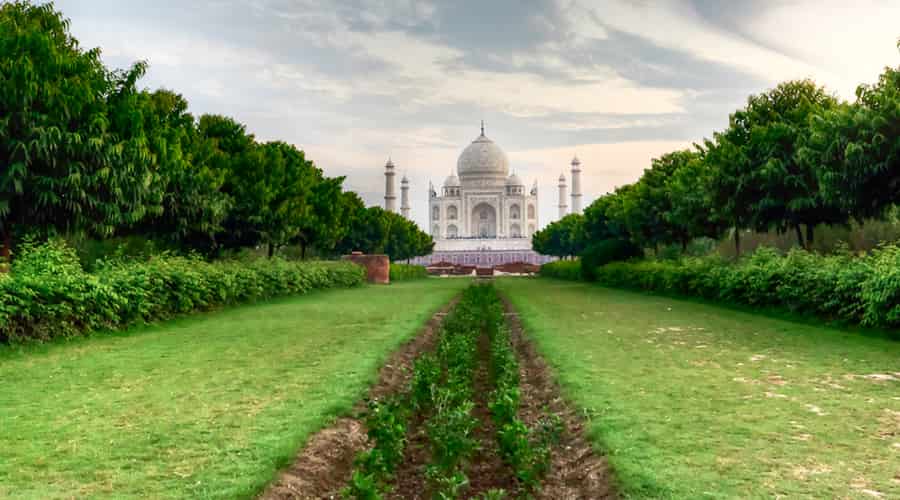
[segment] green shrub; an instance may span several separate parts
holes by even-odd
[[[577,280],[581,279],[580,261],[576,260],[559,260],[542,265],[539,272],[540,276],[562,279],[573,280]]]
[[[601,266],[611,262],[627,260],[642,255],[642,250],[628,239],[606,239],[590,244],[580,255],[582,279],[586,281],[592,281],[596,280],[596,269]]]
[[[392,263],[390,265],[390,282],[428,278],[427,269],[424,266]]]
[[[816,315],[828,319],[844,321],[876,327],[900,327],[900,247],[886,244],[862,255],[855,255],[845,250],[833,255],[821,255],[798,249],[782,254],[771,248],[760,248],[736,263],[719,257],[686,257],[679,260],[648,260],[610,263],[596,269],[597,280],[604,285],[699,297],[710,300],[765,307],[782,307],[794,312]]]
[[[38,245],[25,243],[12,266],[11,273],[0,280],[0,341],[11,342],[69,337],[105,328],[114,329],[221,306],[266,299],[279,296],[304,293],[317,288],[357,286],[365,281],[365,269],[347,262],[319,262],[297,263],[277,259],[207,262],[197,257],[162,255],[139,261],[118,260],[98,262],[94,273],[85,272],[75,251],[60,240]]]

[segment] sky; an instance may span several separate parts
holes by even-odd
[[[763,1],[675,0],[517,0],[405,1],[333,0],[57,0],[54,5],[71,19],[71,30],[85,48],[100,47],[107,66],[123,69],[139,59],[150,63],[142,87],[173,89],[188,98],[193,114],[214,113],[233,116],[260,140],[283,140],[299,146],[328,176],[346,176],[345,187],[359,193],[368,204],[383,204],[384,164],[390,156],[400,172],[410,178],[412,218],[426,229],[428,182],[439,187],[455,167],[460,152],[477,136],[483,118],[487,135],[508,153],[511,169],[529,184],[538,181],[541,226],[557,219],[557,180],[575,154],[581,159],[584,206],[617,186],[636,181],[653,158],[697,142],[726,126],[729,114],[743,105],[750,94],[762,92],[785,80],[810,77],[843,99],[852,99],[857,84],[874,82],[885,66],[900,65],[900,0],[803,0]]]

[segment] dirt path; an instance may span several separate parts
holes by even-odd
[[[348,417],[341,417],[330,426],[318,432],[311,437],[289,469],[282,472],[279,477],[259,498],[267,500],[284,499],[340,498],[340,490],[348,484],[355,457],[367,447],[366,430],[359,419]],[[380,370],[378,380],[370,390],[368,398],[373,399],[399,391],[409,382],[413,361],[423,353],[433,350],[436,344],[438,330],[443,319],[458,299],[454,299],[433,316],[417,334],[394,353]],[[357,413],[365,408],[364,402],[359,402],[355,409]]]
[[[511,329],[511,341],[519,359],[521,395],[519,417],[530,426],[549,410],[561,416],[564,429],[561,440],[552,453],[551,469],[541,488],[533,497],[541,499],[616,499],[608,463],[595,453],[585,434],[585,424],[574,409],[563,400],[548,368],[525,336],[519,318],[508,301],[503,297],[507,321]],[[355,456],[367,447],[366,430],[359,419],[345,417],[312,436],[293,464],[260,498],[265,499],[340,498],[340,490],[347,485]],[[486,403],[490,390],[489,373],[489,340],[483,334],[478,345],[479,364],[475,376],[476,407],[473,414],[481,421],[476,434],[482,447],[466,471],[470,482],[465,497],[473,497],[492,489],[503,489],[512,497],[520,493],[509,469],[498,457],[494,429]],[[433,316],[416,337],[405,344],[393,355],[381,370],[378,382],[370,391],[369,398],[376,398],[400,391],[408,384],[413,362],[418,356],[435,348],[438,330],[443,318],[456,302],[455,300]],[[417,414],[411,424],[403,462],[397,470],[390,498],[414,499],[428,497],[424,471],[430,458],[423,416]],[[361,402],[356,409],[361,410],[365,407]]]

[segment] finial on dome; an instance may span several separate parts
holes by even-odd
[[[484,121],[482,118],[481,123],[481,136],[483,136],[485,135],[484,126]]]

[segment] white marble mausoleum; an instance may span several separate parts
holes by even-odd
[[[417,263],[451,262],[455,264],[490,266],[518,262],[541,264],[553,259],[533,252],[531,245],[532,235],[540,228],[538,198],[538,186],[536,180],[528,189],[520,176],[510,172],[509,161],[504,151],[485,135],[483,123],[480,135],[461,152],[456,167],[445,180],[439,193],[429,182],[428,216],[430,233],[436,244],[432,255],[416,259]],[[395,165],[389,160],[385,167],[386,184],[385,193],[385,208],[396,212],[396,198],[394,190]],[[576,158],[572,163],[572,210],[580,209],[580,164]],[[401,213],[409,218],[409,180],[404,176],[401,182]],[[560,176],[560,217],[566,213],[565,177]]]

